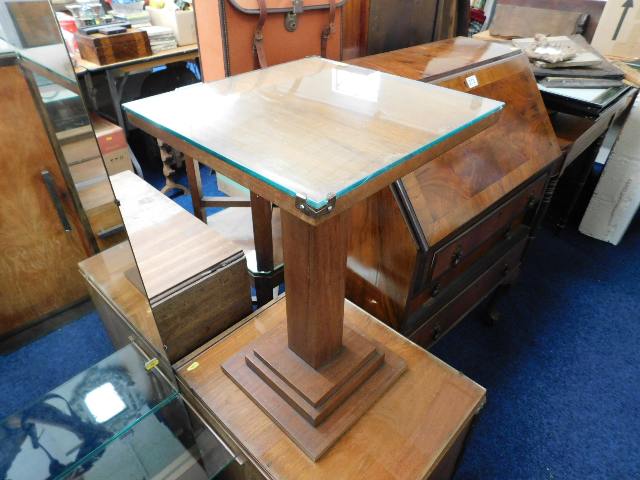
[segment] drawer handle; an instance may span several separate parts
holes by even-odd
[[[530,211],[531,210],[536,207],[537,203],[538,205],[538,200],[533,194],[531,195],[530,195],[528,200],[527,207]]]
[[[436,297],[440,292],[440,283],[436,283],[432,288],[431,292],[432,296],[432,297]]]
[[[41,170],[41,176],[59,218],[61,224],[65,232],[69,232],[72,231],[72,227],[64,210],[63,204],[54,181],[52,174],[47,170]]]
[[[434,328],[432,337],[433,341],[436,341],[437,340],[441,337],[442,333],[442,329],[440,325],[438,323]]]
[[[458,246],[455,252],[453,253],[451,261],[452,266],[455,267],[461,263],[463,256],[462,246]]]

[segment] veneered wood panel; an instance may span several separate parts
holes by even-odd
[[[489,68],[472,71],[436,83],[446,87],[504,101],[506,106],[496,125],[403,178],[404,183],[428,242],[434,244],[443,239],[457,228],[463,225],[554,161],[561,155],[553,130],[525,56],[520,55]],[[471,90],[466,86],[465,77],[476,74],[479,86]]]
[[[285,311],[285,299],[281,298],[224,338],[215,342],[177,369],[181,382],[206,407],[218,425],[240,445],[247,456],[269,477],[301,480],[342,478],[375,480],[393,478],[399,480],[431,477],[450,449],[455,449],[458,440],[484,402],[484,389],[348,302],[345,305],[347,326],[383,345],[407,362],[407,370],[350,430],[317,462],[311,461],[250,398],[224,374],[220,366],[234,354],[277,325]]]
[[[0,336],[26,326],[30,322],[80,300],[88,294],[77,268],[77,263],[87,256],[82,240],[81,225],[74,208],[44,126],[32,97],[26,80],[17,66],[0,67],[0,170],[0,189],[4,194],[0,216],[0,244],[2,248],[0,259]],[[42,170],[48,170],[53,176],[66,214],[72,226],[72,231],[65,232],[41,176]]]
[[[410,289],[418,247],[413,238],[390,188],[386,188],[356,205],[350,211],[350,233],[347,266],[346,297],[374,316],[389,322],[394,328],[399,329],[400,325],[397,320],[402,318]]]

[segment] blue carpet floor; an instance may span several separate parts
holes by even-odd
[[[574,231],[565,231],[559,238],[547,230],[542,231],[530,251],[519,282],[501,304],[502,321],[493,327],[484,326],[479,312],[470,316],[430,351],[488,389],[487,401],[471,437],[456,479],[640,479],[640,218],[638,216],[622,243],[616,247],[585,237]]]
[[[497,479],[640,479],[640,262],[640,220],[638,216],[621,245],[615,247],[590,239],[569,228],[559,237],[544,228],[532,246],[519,281],[501,303],[502,320],[491,328],[482,323],[480,313],[472,314],[433,348],[431,352],[488,389],[487,402],[473,431],[456,480]],[[20,408],[110,353],[113,349],[96,315],[89,315],[10,355],[0,358],[0,417]],[[214,178],[203,168],[204,189],[209,194],[215,193]],[[190,211],[189,196],[178,196],[175,200]],[[145,173],[147,180],[159,186],[162,179]]]
[[[63,327],[8,355],[0,356],[0,420],[5,417],[28,406],[50,391],[101,360],[113,352],[113,347],[96,313],[92,313]]]

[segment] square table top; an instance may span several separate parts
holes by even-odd
[[[504,103],[384,73],[316,57],[311,57],[212,82],[196,84],[167,93],[124,104],[130,119],[152,125],[157,131],[178,139],[219,160],[226,172],[239,173],[234,179],[240,183],[258,182],[267,188],[260,192],[275,190],[289,197],[304,196],[313,208],[322,208],[334,194],[338,200],[383,175],[387,185],[406,172],[408,161],[433,148],[432,157],[465,140],[490,124],[487,120],[502,109]]]

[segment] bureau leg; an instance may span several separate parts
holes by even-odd
[[[489,326],[493,326],[501,320],[501,314],[498,308],[498,305],[501,299],[508,294],[512,284],[508,283],[506,284],[502,284],[496,288],[496,290],[491,294],[487,303],[484,318],[484,323]]]

